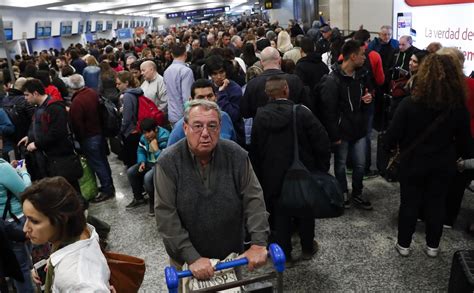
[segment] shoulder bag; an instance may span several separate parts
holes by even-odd
[[[449,110],[439,115],[425,131],[410,145],[401,153],[398,145],[397,149],[393,151],[391,156],[388,162],[384,175],[387,181],[392,182],[397,182],[399,179],[399,173],[400,163],[401,159],[405,157],[410,153],[428,137],[450,113]]]
[[[302,218],[327,218],[341,216],[344,210],[343,203],[344,202],[342,190],[334,177],[324,172],[310,172],[299,159],[298,141],[296,123],[296,110],[299,105],[293,105],[293,126],[294,154],[293,163],[287,171],[284,178],[281,192],[278,203],[285,211],[287,215]]]

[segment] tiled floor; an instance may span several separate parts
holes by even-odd
[[[440,256],[433,260],[424,255],[424,225],[419,223],[412,246],[413,250],[409,258],[401,258],[394,249],[396,234],[396,225],[399,202],[399,185],[390,183],[378,177],[363,182],[374,207],[374,211],[364,211],[353,208],[349,209],[343,216],[334,219],[316,220],[316,236],[321,248],[312,261],[300,262],[285,272],[284,292],[319,292],[376,291],[380,292],[395,291],[399,292],[412,291],[447,291],[452,255],[458,249],[474,249],[474,239],[463,231],[468,219],[474,219],[474,202],[472,193],[466,192],[462,209],[457,225],[451,230],[444,230]],[[132,199],[131,190],[128,183],[123,165],[112,156],[110,157],[117,194],[116,198],[105,202],[91,205],[89,212],[113,226],[109,238],[109,245],[111,250],[145,258],[147,269],[141,292],[167,292],[164,278],[164,269],[168,262],[168,257],[156,228],[155,219],[148,216],[148,206],[142,206],[130,211],[125,211],[125,206]],[[299,251],[297,247],[294,251],[294,257],[298,257]]]

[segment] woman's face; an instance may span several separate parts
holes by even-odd
[[[165,51],[164,56],[165,59],[167,60],[171,60],[171,55],[170,51]]]
[[[417,57],[414,55],[412,55],[409,62],[409,68],[410,72],[414,73],[417,72],[419,65]]]
[[[23,210],[26,220],[23,230],[26,234],[33,244],[44,244],[52,241],[55,237],[57,232],[57,228],[52,225],[48,217],[41,212],[37,210],[29,200],[25,200],[23,203]]]
[[[120,92],[124,92],[128,87],[128,82],[123,83],[120,79],[117,78],[116,81],[116,87]]]

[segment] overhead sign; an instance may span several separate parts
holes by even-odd
[[[207,15],[212,15],[226,12],[230,10],[230,6],[222,6],[224,7],[220,7],[205,9],[201,9],[188,11],[184,11],[171,13],[167,13],[166,16],[167,19],[180,18],[184,18],[196,16]]]

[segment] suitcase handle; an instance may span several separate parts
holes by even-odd
[[[165,268],[165,274],[167,286],[170,293],[178,293],[179,279],[193,276],[191,270],[180,271],[178,272],[175,267],[169,266]],[[285,264],[286,258],[284,252],[278,244],[272,243],[269,247],[269,254],[272,261],[277,272],[282,273],[285,269]],[[240,258],[228,262],[224,262],[220,263],[215,266],[215,271],[218,271],[248,264],[248,258]]]

